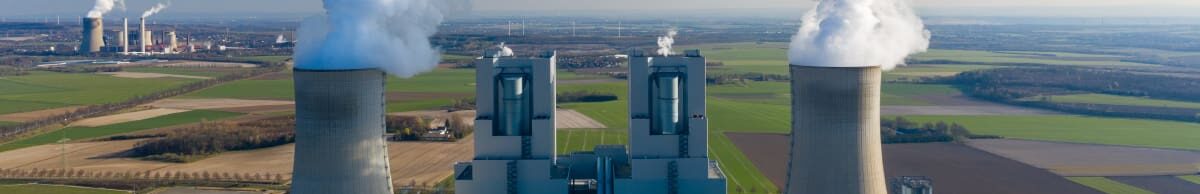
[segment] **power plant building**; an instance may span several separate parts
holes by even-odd
[[[294,71],[296,114],[296,135],[292,185],[290,193],[301,194],[351,193],[360,194],[389,194],[393,192],[387,155],[387,145],[384,138],[385,96],[384,87],[387,77],[383,71],[376,69],[298,69]]]
[[[814,67],[794,65],[791,67],[792,87],[792,121],[790,158],[786,193],[793,194],[837,193],[842,194],[887,194],[886,190],[880,132],[880,99],[882,71],[880,67]]]
[[[464,194],[487,193],[525,194],[530,193],[584,193],[611,194],[640,193],[657,194],[726,193],[726,180],[716,163],[707,159],[707,123],[705,111],[705,61],[698,51],[689,51],[685,56],[649,56],[641,51],[632,51],[630,55],[630,148],[620,145],[599,145],[591,152],[582,152],[555,156],[555,52],[547,52],[538,57],[526,58],[499,56],[497,50],[492,50],[476,61],[477,83],[476,155],[473,161],[456,163],[455,168],[456,191]]]

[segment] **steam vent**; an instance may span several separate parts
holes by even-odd
[[[477,61],[477,84],[476,153],[474,160],[455,164],[455,184],[457,192],[468,194],[500,193],[515,194],[566,194],[570,193],[611,194],[720,194],[726,193],[726,180],[717,165],[707,157],[707,119],[705,113],[705,60],[698,51],[690,51],[684,56],[649,56],[644,51],[630,51],[630,148],[623,145],[598,145],[591,151],[555,156],[555,80],[555,52],[547,52],[537,57],[523,58],[495,55],[500,51],[489,51]]]
[[[103,23],[101,18],[88,18],[84,17],[82,20],[83,27],[81,44],[80,48],[80,52],[85,53],[93,53],[100,52],[102,47],[104,46],[103,27]]]
[[[331,70],[316,70],[294,69],[296,112],[296,141],[293,182],[291,193],[298,194],[318,194],[341,193],[370,194],[388,194],[392,192],[384,134],[385,100],[384,95],[385,73],[377,69]]]
[[[881,67],[812,67],[792,65],[791,69],[792,85],[792,115],[791,148],[787,187],[788,194],[886,194],[879,123],[880,117]]]

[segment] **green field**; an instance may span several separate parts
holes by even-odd
[[[30,76],[0,77],[0,114],[30,111],[78,105],[91,105],[124,101],[135,96],[148,94],[195,81],[194,79],[157,78],[151,79],[118,78],[106,75],[86,74],[71,74],[47,72],[34,72]]]
[[[1068,177],[1066,178],[1072,181],[1109,194],[1155,194],[1149,191],[1102,177]]]
[[[1181,149],[1200,150],[1200,130],[1200,124],[1184,122],[1132,119],[1080,116],[1062,115],[1038,115],[1034,116],[904,116],[917,122],[929,122],[944,121],[962,124],[975,134],[996,135],[1012,138],[1037,140],[1134,146]]]
[[[1099,104],[1120,105],[1139,106],[1156,107],[1187,108],[1200,109],[1200,103],[1166,100],[1162,100],[1146,98],[1122,96],[1102,94],[1076,94],[1074,95],[1064,95],[1052,96],[1048,99],[1053,102],[1066,103],[1080,103]],[[1021,100],[1041,100],[1041,97],[1031,97]]]
[[[292,100],[294,93],[292,79],[268,80],[249,79],[230,82],[202,90],[182,96],[185,98],[225,98],[248,99],[264,99],[287,100]]]
[[[1148,64],[1121,62],[1119,56],[1085,54],[1073,53],[1051,52],[1007,51],[1002,52],[932,49],[927,52],[913,56],[914,59],[923,60],[945,60],[962,62],[967,64],[974,63],[1032,63],[1054,65],[1107,66],[1154,66]],[[744,43],[732,43],[685,45],[676,46],[678,50],[689,49],[701,49],[702,53],[710,60],[721,61],[730,66],[759,66],[748,69],[742,69],[749,72],[779,73],[786,72],[788,43],[779,43],[775,42],[761,43],[746,42]],[[1053,57],[1041,56],[1043,55],[1054,55]]]
[[[242,115],[238,113],[199,110],[167,115],[149,119],[96,127],[70,127],[39,135],[3,144],[0,144],[0,152],[41,145],[54,143],[65,137],[73,140],[82,140],[138,131],[198,122],[206,120],[211,121]]]
[[[777,105],[790,105],[790,97],[791,91],[789,82],[750,82],[744,85],[710,85],[708,88],[708,93],[711,97],[748,102]],[[929,102],[921,98],[925,96],[961,95],[961,92],[951,86],[947,85],[911,84],[903,84],[885,83],[882,88],[883,91],[881,104],[885,105],[924,106],[932,105],[936,102]]]
[[[54,185],[28,184],[22,184],[18,185],[0,185],[0,193],[7,194],[125,194],[130,192],[112,190],[89,188]]]
[[[237,57],[237,59],[244,60],[254,61],[259,62],[283,62],[287,60],[293,58],[290,56],[252,56],[248,57]]]
[[[1200,175],[1187,175],[1185,176],[1178,176],[1176,177],[1196,184],[1200,184]]]

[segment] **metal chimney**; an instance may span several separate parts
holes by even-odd
[[[350,193],[361,194],[391,194],[392,190],[384,131],[385,104],[384,89],[386,76],[383,71],[375,69],[333,70],[316,70],[294,69],[296,112],[296,145],[291,193],[300,194]]]
[[[787,194],[886,194],[880,134],[880,113],[881,67],[810,67],[792,65],[791,69],[792,85],[792,120],[791,147],[787,187]]]

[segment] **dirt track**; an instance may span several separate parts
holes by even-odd
[[[972,140],[969,145],[978,149],[1016,160],[1051,171],[1064,176],[1142,176],[1192,174],[1200,171],[1200,152],[1117,146],[1050,142],[1002,139],[991,139],[987,140]]]
[[[1073,182],[1047,171],[962,145],[946,143],[931,143],[927,144],[890,144],[884,146],[885,175],[889,177],[900,176],[924,176],[932,178],[934,182],[934,190],[938,193],[969,194],[1014,194],[1021,193],[1088,194],[1099,192]],[[728,137],[734,142],[761,172],[780,188],[785,187],[789,144],[788,135],[727,133]]]
[[[0,115],[0,121],[18,122],[22,122],[44,118],[50,116],[64,114],[73,111],[77,109],[82,108],[82,106],[77,106],[73,107],[69,107],[50,109],[29,112],[15,113]]]
[[[189,110],[178,109],[160,108],[158,109],[154,109],[120,114],[91,118],[78,121],[70,124],[74,126],[94,127],[142,120],[178,113],[185,112]]]
[[[199,79],[213,79],[210,77],[196,76],[182,75],[155,73],[130,72],[129,72],[107,72],[103,73],[98,74],[110,75],[114,77],[127,78],[143,79],[152,78],[164,78],[169,77],[176,78]]]

